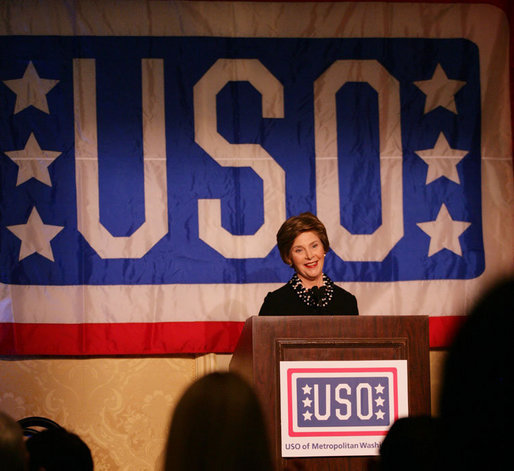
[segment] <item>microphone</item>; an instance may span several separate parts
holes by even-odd
[[[316,304],[319,304],[323,296],[324,292],[324,287],[319,288],[318,286],[315,286],[308,290],[308,292],[310,296]]]

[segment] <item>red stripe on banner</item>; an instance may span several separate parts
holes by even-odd
[[[466,316],[438,316],[436,317],[429,317],[429,343],[431,348],[445,348],[451,345],[456,333],[462,324]]]
[[[81,324],[20,324],[0,323],[0,355],[107,355],[122,355],[188,353],[231,353],[235,347],[243,327],[244,323],[240,322],[175,322],[171,323]]]
[[[0,355],[121,355],[188,353],[233,353],[244,324],[243,322],[174,322],[168,323],[85,324],[22,324],[0,323]],[[450,345],[465,316],[429,317],[430,348],[444,348]]]

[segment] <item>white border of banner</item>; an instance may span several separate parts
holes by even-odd
[[[388,430],[397,418],[408,416],[408,393],[407,360],[377,360],[374,361],[280,361],[280,406],[281,428],[281,451],[283,457],[336,456],[366,456],[378,454],[380,445]],[[390,404],[389,425],[385,427],[366,427],[365,434],[362,427],[333,427],[327,432],[323,428],[310,427],[307,432],[296,424],[296,402],[289,403],[290,398],[288,381],[290,375],[292,379],[300,375],[304,377],[342,377],[360,377],[373,375],[374,372],[379,372],[381,376],[387,376],[389,380],[389,392]],[[305,372],[313,369],[326,370],[341,370],[333,372]],[[295,383],[292,381],[291,390],[292,397],[296,397]],[[361,370],[353,373],[352,370]]]
[[[510,119],[510,107],[504,103],[509,94],[509,25],[504,13],[492,5],[473,4],[337,3],[172,2],[141,0],[76,0],[72,2],[75,14],[70,14],[69,1],[34,0],[0,2],[0,35],[21,35],[190,36],[267,37],[406,37],[465,38],[474,42],[480,50],[482,103],[482,207],[499,207],[497,212],[483,212],[483,225],[486,260],[484,274],[472,280],[433,280],[370,283],[358,282],[344,283],[344,287],[357,296],[361,315],[422,314],[437,316],[464,314],[480,294],[502,275],[512,273],[514,254],[514,199]],[[99,323],[193,321],[242,321],[257,313],[266,293],[279,287],[281,283],[272,284],[138,285],[68,286],[24,286],[0,284],[0,322],[75,324],[85,322]],[[437,30],[427,31],[426,18],[437,18]],[[366,26],[350,29],[344,26],[349,22]],[[466,17],[465,23],[454,20]]]

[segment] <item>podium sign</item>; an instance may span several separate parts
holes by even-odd
[[[397,418],[408,415],[407,360],[379,360],[375,361],[280,361],[281,457],[361,456],[377,455],[381,443],[389,428]]]

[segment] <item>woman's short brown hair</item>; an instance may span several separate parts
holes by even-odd
[[[282,259],[286,264],[290,264],[290,251],[294,241],[299,234],[311,231],[317,234],[323,245],[325,253],[329,252],[330,247],[326,229],[322,222],[313,214],[310,212],[304,212],[298,215],[288,218],[282,225],[277,233],[277,245]]]

